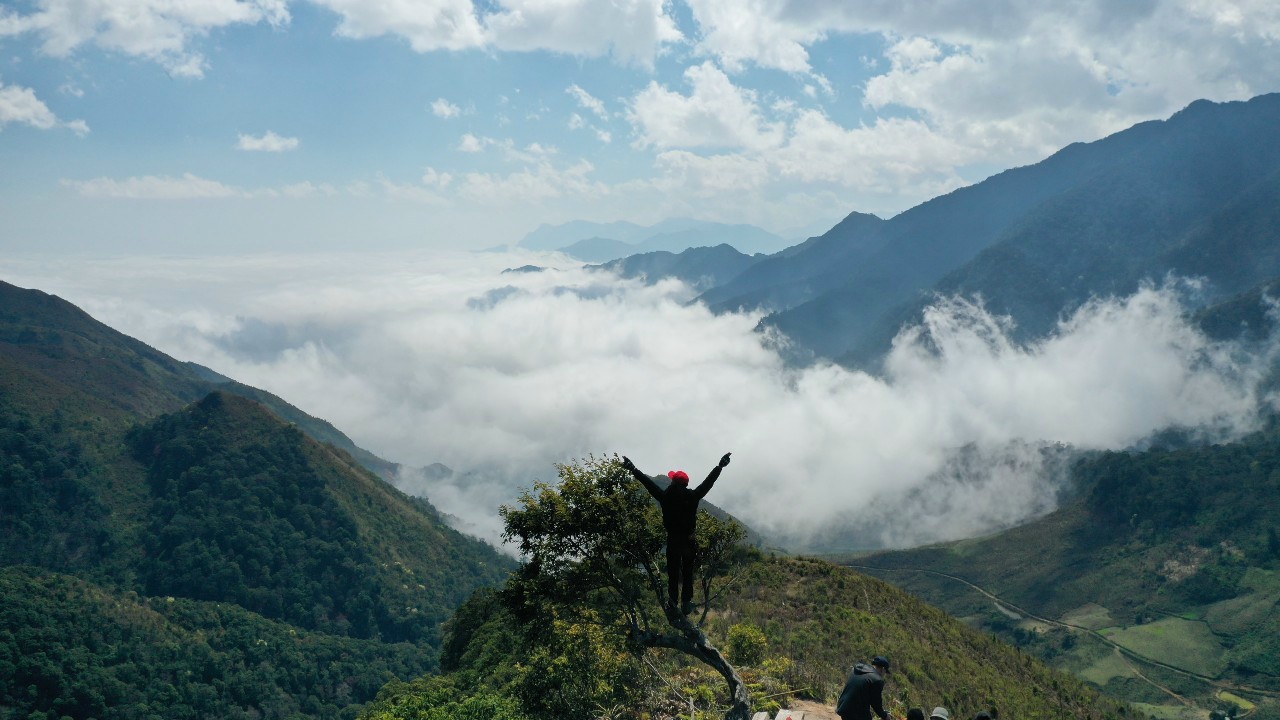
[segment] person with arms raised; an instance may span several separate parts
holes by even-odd
[[[622,456],[623,466],[638,480],[659,503],[667,536],[668,605],[688,616],[693,610],[694,574],[697,548],[695,535],[698,506],[718,478],[723,468],[729,464],[731,453],[725,453],[706,478],[694,489],[689,489],[689,476],[684,470],[673,470],[667,473],[672,482],[663,490],[653,479],[639,470],[629,458]]]

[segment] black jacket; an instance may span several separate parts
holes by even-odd
[[[640,481],[661,506],[664,525],[669,535],[684,539],[694,534],[699,502],[710,490],[723,469],[718,464],[709,474],[705,480],[692,490],[685,486],[673,481],[664,489],[660,488],[654,480],[633,466],[629,469],[635,478]]]
[[[874,667],[863,663],[858,663],[854,667],[840,695],[836,708],[837,714],[844,720],[871,720],[872,711],[881,718],[888,718],[888,712],[883,708],[882,695],[885,680]]]

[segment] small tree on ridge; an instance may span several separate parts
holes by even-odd
[[[588,458],[575,465],[558,465],[559,485],[540,483],[522,494],[516,506],[503,506],[504,540],[517,543],[526,561],[504,590],[511,611],[528,620],[557,616],[593,617],[606,631],[621,634],[638,654],[649,648],[667,648],[690,655],[716,670],[725,680],[731,704],[725,720],[747,720],[750,716],[750,697],[740,675],[697,625],[664,603],[667,581],[660,565],[665,536],[656,506],[615,457],[606,459]],[[699,540],[705,549],[700,572],[713,574],[728,570],[729,560],[744,536],[741,527],[730,521],[717,521],[707,516],[700,519]],[[704,576],[700,584],[705,608],[713,597],[713,577]]]

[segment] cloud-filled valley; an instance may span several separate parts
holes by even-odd
[[[1210,439],[1233,437],[1254,426],[1268,356],[1210,341],[1185,320],[1181,286],[1147,287],[1130,297],[1094,300],[1064,319],[1053,336],[1026,346],[1010,341],[1008,324],[969,299],[939,299],[920,325],[900,333],[881,377],[829,365],[787,368],[777,349],[786,339],[755,333],[756,314],[713,315],[679,282],[647,285],[585,270],[557,255],[400,253],[181,259],[5,261],[5,280],[59,294],[108,324],[170,353],[271,392],[338,427],[364,448],[412,468],[441,462],[456,471],[444,480],[411,470],[401,479],[405,489],[424,494],[473,533],[495,540],[501,530],[496,509],[536,479],[552,479],[554,464],[592,453],[624,453],[651,475],[680,467],[698,479],[728,450],[735,458],[708,499],[772,536],[798,547],[837,531],[861,543],[904,545],[961,537],[1009,525],[1052,509],[1062,485],[1064,446],[1081,449],[1124,448],[1168,426],[1198,428]],[[547,267],[542,273],[503,273],[528,262]]]

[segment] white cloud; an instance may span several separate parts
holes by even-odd
[[[709,62],[688,68],[683,75],[692,87],[688,96],[670,90],[654,81],[632,99],[628,117],[636,128],[638,145],[661,149],[674,148],[741,148],[760,150],[781,143],[783,131],[782,124],[764,120],[754,91],[734,85],[722,71]]]
[[[446,119],[450,119],[461,115],[461,109],[456,105],[444,98],[439,98],[431,103],[431,109],[433,114],[438,117]]]
[[[121,179],[102,177],[86,180],[63,179],[60,184],[73,190],[82,197],[136,200],[172,200],[284,198],[333,197],[340,192],[331,184],[306,181],[279,186],[248,189],[201,177],[191,173],[185,173],[180,176],[140,176]],[[356,194],[349,189],[348,194]]]
[[[362,445],[390,459],[418,466],[441,461],[460,473],[450,480],[413,486],[490,538],[497,537],[496,506],[536,479],[550,479],[553,463],[592,453],[624,452],[651,474],[677,468],[706,473],[725,450],[735,457],[708,499],[763,529],[800,541],[811,531],[857,524],[894,543],[931,541],[987,531],[1053,508],[1058,492],[1051,444],[1061,442],[1084,448],[1122,448],[1168,425],[1203,427],[1210,438],[1224,439],[1252,427],[1265,357],[1242,358],[1235,348],[1210,342],[1188,325],[1174,290],[1145,289],[1129,298],[1096,301],[1077,311],[1049,339],[1024,347],[1009,341],[1002,321],[967,301],[946,301],[930,311],[923,325],[899,338],[883,379],[830,366],[790,371],[754,328],[756,316],[712,314],[687,302],[691,291],[676,282],[645,286],[586,273],[547,256],[479,254],[360,255],[202,259],[198,268],[181,260],[19,265],[7,259],[6,277],[67,297],[110,324],[184,360],[192,360],[272,392],[333,423]],[[528,263],[551,267],[541,274],[502,274],[500,270]]]
[[[445,188],[452,184],[453,178],[452,174],[445,172],[440,172],[432,167],[427,167],[421,179],[422,184],[429,187]]]
[[[260,137],[242,134],[238,135],[237,149],[247,151],[253,151],[272,152],[276,153],[295,150],[301,145],[298,138],[281,136],[272,131],[268,131]]]
[[[70,130],[82,137],[89,133],[89,127],[83,120],[61,121],[36,94],[32,89],[20,86],[0,84],[0,131],[6,125],[12,123],[23,124],[44,130],[62,127]]]
[[[331,10],[342,18],[336,32],[340,36],[361,39],[391,35],[405,38],[416,52],[427,52],[437,50],[459,50],[478,47],[483,44],[483,31],[471,0],[428,0],[410,3],[391,0],[311,0],[316,4]]]
[[[158,62],[178,77],[202,77],[205,64],[203,56],[189,47],[193,39],[216,29],[238,24],[254,24],[265,21],[278,27],[290,21],[286,0],[138,0],[125,4],[108,0],[40,0],[37,11],[23,15],[13,11],[0,15],[0,36],[33,33],[42,38],[42,51],[56,57],[66,57],[83,45],[91,43],[105,50],[146,58]]]
[[[630,115],[639,144],[665,150],[657,155],[655,185],[674,193],[693,193],[704,198],[716,195],[743,205],[742,191],[763,191],[767,185],[776,189],[829,185],[861,192],[864,211],[871,197],[880,196],[890,207],[914,204],[965,184],[956,169],[985,157],[979,149],[938,132],[922,119],[881,119],[849,130],[818,110],[801,108],[793,101],[775,100],[767,110],[777,120],[769,118],[752,91],[739,87],[709,62],[688,71],[693,87],[690,95],[680,95],[653,83],[632,99]]]
[[[703,34],[697,46],[701,52],[714,56],[729,70],[738,71],[748,62],[789,72],[807,72],[810,67],[806,46],[824,37],[836,20],[833,11],[821,3],[812,3],[815,17],[806,22],[793,21],[786,16],[788,2],[780,0],[689,0],[688,4]]]
[[[820,0],[803,4],[782,0],[688,0],[701,35],[696,48],[733,73],[751,64],[816,77],[808,52],[818,42],[841,35],[877,36],[888,42],[887,64],[865,57],[864,66],[880,72],[865,83],[864,104],[878,115],[875,132],[844,131],[849,138],[884,133],[898,137],[903,127],[886,124],[887,119],[907,117],[920,121],[913,133],[935,151],[946,149],[944,160],[980,155],[987,166],[1031,163],[1070,142],[1093,140],[1141,121],[1169,115],[1195,99],[1234,100],[1277,90],[1280,62],[1275,46],[1280,33],[1280,6],[1260,0],[1229,2],[1188,0],[1154,3],[1113,3],[1091,0],[1070,5],[1000,1],[982,4]],[[885,159],[850,156],[848,162],[873,166],[870,171],[903,174]],[[956,165],[939,165],[938,174],[955,174]],[[817,98],[818,86],[806,85],[805,92]]]
[[[566,91],[582,108],[589,111],[602,121],[608,120],[610,116],[602,101],[596,98],[574,83]],[[588,122],[581,114],[575,112],[571,114],[568,125],[571,130],[587,129],[594,133],[599,141],[605,144],[612,143],[612,134],[607,130]]]
[[[605,107],[603,102],[586,91],[574,83],[565,91],[583,108],[590,111],[603,120],[609,119],[609,114]]]
[[[458,151],[469,153],[477,153],[483,151],[486,145],[492,143],[492,140],[476,136],[468,132],[462,136],[457,147]]]
[[[163,176],[152,176],[132,177],[121,180],[103,177],[83,181],[63,180],[62,184],[75,190],[84,197],[159,200],[175,200],[244,197],[251,195],[245,190],[216,181],[202,178],[190,173],[185,173],[181,177]]]
[[[621,0],[605,3],[588,0],[500,0],[482,14],[470,0],[429,0],[410,4],[395,0],[311,0],[342,17],[336,33],[345,37],[366,38],[391,35],[406,39],[417,52],[487,48],[506,51],[548,51],[586,57],[610,56],[625,63],[650,66],[663,45],[683,39],[673,20],[666,12],[664,0]]]
[[[282,196],[293,198],[304,198],[318,196],[332,197],[338,194],[338,190],[331,185],[323,183],[319,184],[315,184],[309,181],[282,186],[279,191]]]
[[[665,45],[681,41],[683,37],[674,20],[668,13],[666,0],[615,0],[611,2],[599,2],[595,0],[501,0],[498,10],[485,18],[487,40],[494,48],[511,51],[548,50],[577,56],[592,57],[610,56],[622,62],[652,68],[656,56]]]
[[[545,159],[519,170],[505,174],[491,173],[466,173],[459,178],[458,193],[464,199],[489,207],[500,207],[508,203],[539,203],[546,200],[568,196],[579,198],[589,198],[607,194],[609,189],[604,185],[589,178],[594,169],[590,162],[583,160],[565,167],[557,167]]]

